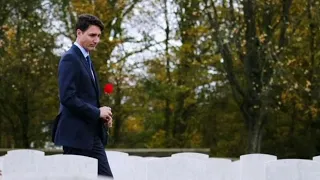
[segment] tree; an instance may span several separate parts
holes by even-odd
[[[286,157],[294,157],[309,158],[315,156],[319,151],[319,134],[318,130],[319,126],[319,105],[318,101],[319,97],[319,60],[318,55],[320,50],[315,44],[319,39],[318,32],[319,22],[318,24],[319,4],[314,1],[307,1],[303,2],[297,2],[292,5],[292,14],[296,14],[296,16],[291,16],[291,22],[297,22],[297,25],[291,28],[294,34],[290,39],[290,42],[286,51],[286,55],[282,62],[276,65],[283,70],[278,74],[281,79],[282,92],[280,96],[281,104],[279,114],[278,116],[285,116],[281,123],[272,123],[273,128],[268,127],[268,135],[273,134],[278,135],[280,130],[285,134],[284,138],[274,137],[273,143],[283,144],[283,148],[279,148],[279,153]],[[268,143],[266,147],[269,151],[274,149],[275,144]],[[297,145],[307,141],[312,142],[303,146]]]
[[[272,83],[273,79],[277,73],[277,69],[274,69],[274,64],[282,60],[285,51],[288,44],[288,36],[289,38],[288,29],[291,15],[290,10],[292,4],[292,0],[286,0],[281,2],[270,0],[266,1],[250,0],[245,0],[240,2],[228,1],[224,1],[217,3],[211,0],[205,0],[203,1],[214,41],[218,48],[223,60],[223,66],[228,80],[232,89],[233,96],[239,107],[243,116],[248,135],[248,141],[247,152],[251,153],[260,152],[263,132],[265,125],[268,121],[268,113],[277,106],[278,100],[269,98],[274,95],[274,87]],[[241,68],[234,67],[237,63]],[[235,72],[241,69],[241,74]]]
[[[199,121],[199,112],[203,112],[198,107],[199,102],[198,95],[206,88],[201,88],[220,78],[212,73],[212,68],[208,67],[208,63],[215,64],[207,59],[212,56],[207,52],[213,49],[206,40],[210,34],[208,34],[208,30],[205,26],[205,20],[201,15],[201,6],[197,0],[190,1],[162,1],[156,2],[161,5],[160,13],[163,18],[160,22],[164,22],[160,29],[164,37],[162,42],[163,48],[158,51],[160,55],[146,63],[149,75],[146,79],[145,86],[145,90],[149,93],[150,101],[154,103],[152,113],[157,113],[162,112],[162,116],[158,115],[158,119],[153,121],[161,121],[162,125],[158,129],[159,133],[154,134],[158,137],[161,135],[164,140],[162,146],[167,147],[183,147],[202,146],[200,127]]]
[[[54,35],[48,32],[48,17],[42,15],[47,13],[47,6],[40,0],[38,1],[15,1],[6,7],[11,10],[7,17],[3,22],[3,27],[7,27],[3,32],[6,38],[3,45],[3,53],[0,58],[1,67],[0,76],[0,85],[1,89],[0,94],[0,107],[2,121],[8,129],[5,130],[7,142],[10,142],[11,136],[13,140],[11,146],[23,148],[29,148],[33,145],[36,146],[43,145],[45,141],[45,137],[38,134],[45,134],[43,129],[46,120],[53,116],[52,111],[57,106],[43,106],[43,103],[51,102],[56,96],[56,89],[51,85],[54,80],[53,71],[57,66],[56,56],[52,53],[55,46],[55,40]],[[8,144],[3,146],[10,146]]]

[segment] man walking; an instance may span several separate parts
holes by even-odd
[[[70,49],[61,57],[58,72],[58,77],[60,105],[59,115],[57,116],[53,130],[53,140],[56,145],[63,146],[64,154],[82,155],[98,159],[98,174],[101,176],[113,177],[108,161],[104,147],[107,141],[108,136],[107,131],[108,126],[112,126],[112,115],[111,108],[104,106],[101,107],[99,102],[100,90],[96,73],[90,57],[90,51],[94,50],[100,40],[100,36],[104,27],[102,22],[95,16],[87,14],[83,14],[78,17],[78,21],[76,25],[76,40]]]

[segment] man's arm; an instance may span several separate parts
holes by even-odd
[[[100,117],[100,109],[85,102],[77,96],[77,91],[75,83],[76,79],[76,74],[80,67],[78,66],[81,64],[74,59],[75,57],[70,54],[68,54],[64,56],[60,62],[59,67],[59,73],[58,71],[59,77],[58,79],[59,83],[59,96],[61,104],[67,108],[72,112],[77,114],[81,116],[83,115],[90,118],[91,119],[99,119]]]

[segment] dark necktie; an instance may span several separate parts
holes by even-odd
[[[92,64],[89,54],[86,58],[87,64],[88,65],[92,75],[93,79],[95,80],[94,74],[92,68]]]

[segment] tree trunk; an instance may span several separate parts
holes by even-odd
[[[117,145],[120,141],[121,128],[123,120],[121,114],[122,109],[121,106],[121,91],[119,86],[117,83],[116,87],[115,100],[115,104],[113,110],[113,112],[116,112],[113,115],[114,128],[113,137],[114,142],[113,140],[114,145]]]
[[[248,138],[247,153],[260,153],[261,151],[261,146],[264,129],[267,116],[267,112],[265,111],[261,111],[265,108],[261,108],[260,110],[257,110],[255,116],[251,116],[249,123],[247,125]]]
[[[166,35],[165,44],[165,50],[166,58],[165,56],[166,62],[166,75],[167,85],[170,85],[171,83],[170,63],[169,45],[170,35],[170,30],[168,14],[167,0],[164,0],[165,10],[165,18],[166,26],[165,31]],[[172,115],[170,107],[171,102],[169,97],[165,101],[165,107],[164,112],[165,118],[164,129],[166,133],[166,137],[167,145],[169,144],[171,132],[171,117]]]
[[[22,93],[20,101],[21,102],[21,106],[23,107],[21,112],[20,119],[21,132],[21,144],[23,148],[30,148],[30,144],[31,144],[28,134],[29,130],[30,120],[29,113],[28,98],[26,94],[27,92],[23,91],[25,92],[20,92]]]
[[[260,153],[261,149],[261,145],[262,133],[261,127],[258,126],[260,125],[254,125],[253,127],[248,130],[248,140],[247,153]]]

